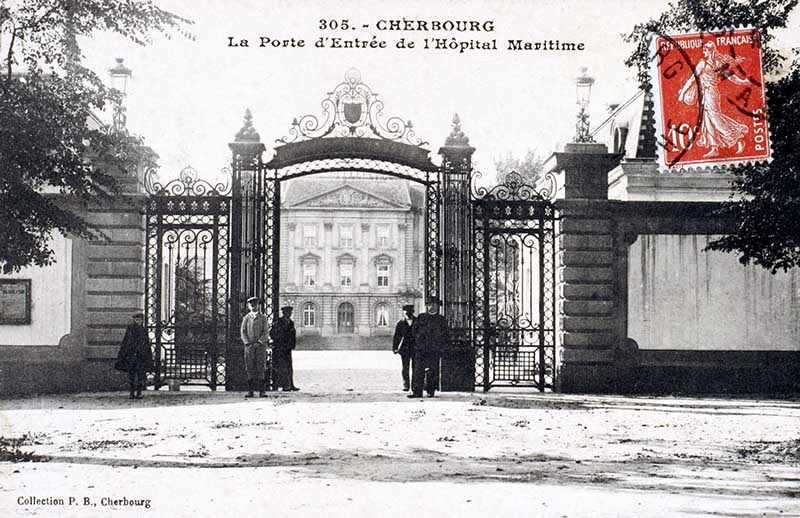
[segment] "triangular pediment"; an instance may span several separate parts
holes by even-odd
[[[332,190],[303,199],[291,204],[292,208],[319,207],[354,208],[379,208],[392,209],[403,208],[402,206],[368,192],[349,185],[343,185]]]

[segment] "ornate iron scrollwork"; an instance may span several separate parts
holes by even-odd
[[[520,174],[515,171],[511,171],[506,176],[503,183],[490,188],[476,185],[476,180],[482,175],[476,172],[473,177],[472,193],[474,198],[487,200],[510,201],[549,201],[553,199],[555,192],[556,183],[552,174],[545,175],[542,181],[543,187],[537,188],[525,182],[525,180]]]
[[[429,144],[416,138],[411,121],[403,121],[400,117],[392,116],[384,121],[383,116],[384,103],[370,87],[361,81],[361,74],[357,69],[351,68],[346,72],[344,81],[335,87],[321,103],[323,110],[321,118],[311,114],[294,119],[288,136],[275,140],[279,143],[286,144],[304,140],[311,140],[328,137],[347,137],[374,138],[400,142],[416,146],[423,146]]]
[[[198,177],[197,171],[188,165],[180,172],[179,177],[164,184],[160,183],[158,173],[153,169],[148,170],[145,176],[145,187],[149,195],[194,196],[223,196],[231,193],[231,173],[228,167],[223,168],[220,173],[221,180],[214,184]]]
[[[500,185],[489,188],[472,186],[473,238],[473,292],[475,301],[475,329],[476,384],[482,384],[485,391],[496,386],[530,386],[542,391],[554,389],[555,381],[556,308],[555,285],[556,254],[555,225],[559,213],[550,200],[555,191],[554,184],[545,178],[537,184],[550,184],[540,191],[526,183],[521,175],[511,171]]]

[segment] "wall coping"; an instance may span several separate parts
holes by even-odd
[[[700,171],[694,171],[660,173],[654,159],[631,159],[624,159],[617,167],[608,172],[608,189],[609,199],[622,201],[717,202],[731,201],[737,195],[732,186],[735,175],[728,171],[717,168]]]

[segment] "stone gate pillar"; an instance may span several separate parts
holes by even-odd
[[[452,131],[439,151],[442,158],[442,207],[439,231],[443,251],[440,291],[443,302],[443,308],[450,332],[448,346],[442,355],[441,372],[441,391],[474,391],[475,371],[474,349],[471,338],[472,308],[472,292],[471,223],[469,197],[472,169],[471,158],[476,148],[469,146],[469,140],[461,129],[457,113],[452,120]]]
[[[616,388],[615,348],[620,342],[618,321],[621,295],[615,287],[615,280],[619,272],[615,265],[613,220],[609,212],[607,172],[617,164],[619,157],[608,153],[604,144],[567,144],[565,152],[553,154],[546,165],[547,170],[555,174],[558,183],[556,204],[561,217],[557,232],[557,271],[558,325],[561,346],[558,354],[557,390],[567,393],[584,392],[613,392]]]
[[[253,253],[254,236],[247,235],[249,229],[256,228],[251,225],[246,225],[243,213],[244,184],[249,176],[251,180],[260,172],[262,161],[262,154],[266,148],[252,124],[252,116],[249,109],[244,114],[244,126],[236,133],[234,142],[228,144],[232,154],[232,191],[230,227],[229,281],[228,292],[229,301],[228,316],[229,320],[226,359],[226,390],[244,390],[248,387],[244,366],[244,353],[239,331],[240,322],[246,311],[246,300],[251,296],[263,296],[263,286],[251,286],[254,276],[242,274],[246,271],[261,271],[256,263],[260,263],[260,257],[246,257],[243,251],[247,248]]]

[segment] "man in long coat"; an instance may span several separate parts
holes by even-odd
[[[144,388],[147,372],[152,372],[154,368],[152,353],[146,329],[143,327],[144,313],[137,313],[132,316],[133,322],[127,326],[126,331],[119,350],[117,359],[114,366],[118,370],[128,372],[130,394],[128,399],[141,399]]]
[[[407,392],[410,388],[410,380],[409,371],[415,348],[415,340],[412,331],[412,326],[415,320],[414,313],[414,305],[409,304],[402,307],[405,314],[403,318],[397,323],[393,339],[392,349],[394,354],[399,354],[401,358],[402,368],[403,390]]]
[[[281,308],[282,316],[274,322],[270,331],[270,337],[273,342],[273,369],[275,377],[274,381],[276,387],[280,387],[285,391],[295,391],[299,390],[293,383],[292,351],[296,345],[296,332],[294,323],[291,319],[293,308],[290,306],[285,306]]]
[[[247,300],[250,311],[243,319],[240,331],[244,347],[245,367],[248,380],[248,391],[245,397],[250,398],[254,396],[254,389],[258,385],[259,396],[264,397],[267,386],[266,373],[266,356],[268,325],[267,318],[260,310],[260,298],[253,297]]]
[[[413,360],[412,393],[406,397],[413,398],[421,398],[424,389],[429,397],[433,397],[439,382],[439,369],[441,352],[447,344],[448,334],[446,320],[439,312],[439,299],[429,299],[427,303],[427,313],[420,314],[413,323],[412,330],[415,340],[415,352]]]

